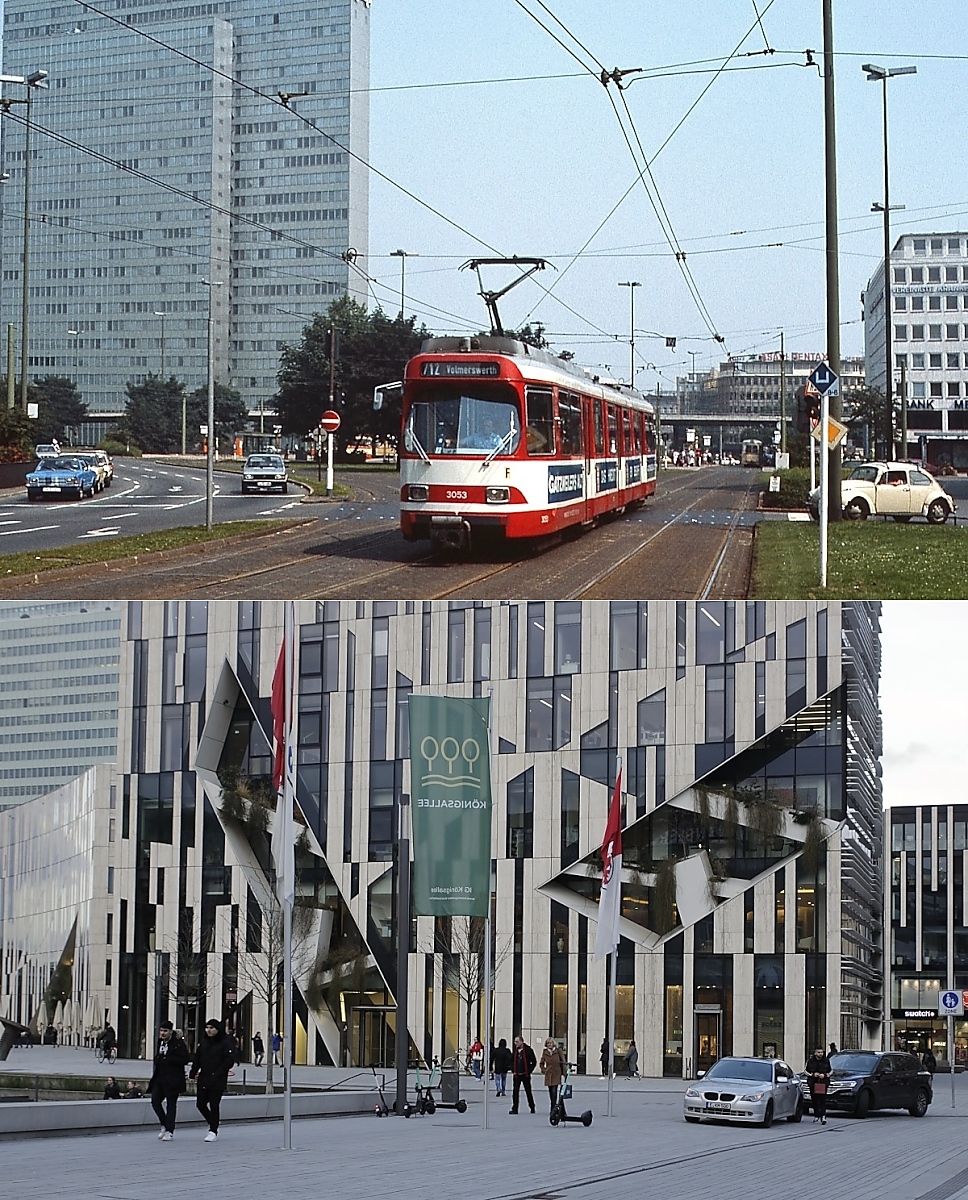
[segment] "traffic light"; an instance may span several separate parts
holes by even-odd
[[[821,420],[821,398],[815,391],[807,392],[805,388],[799,388],[796,395],[796,406],[795,429],[798,434],[808,435]]]

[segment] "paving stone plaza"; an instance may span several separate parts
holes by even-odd
[[[594,1124],[553,1129],[546,1119],[543,1089],[536,1088],[537,1114],[513,1117],[491,1096],[488,1130],[483,1130],[480,1094],[462,1079],[462,1092],[470,1101],[466,1115],[441,1110],[433,1117],[377,1119],[371,1116],[294,1120],[291,1152],[282,1151],[282,1122],[225,1123],[216,1144],[204,1144],[199,1126],[179,1128],[173,1143],[158,1142],[154,1128],[128,1133],[0,1141],[0,1195],[26,1200],[66,1196],[83,1197],[235,1200],[241,1193],[294,1200],[324,1195],[356,1200],[385,1196],[430,1200],[460,1196],[461,1200],[672,1200],[761,1200],[810,1194],[815,1182],[830,1200],[953,1200],[968,1193],[968,1081],[956,1075],[956,1108],[951,1108],[950,1077],[938,1076],[934,1103],[923,1121],[901,1113],[873,1114],[863,1122],[834,1115],[824,1129],[807,1118],[799,1125],[781,1123],[766,1131],[719,1124],[685,1125],[681,1111],[682,1083],[671,1080],[615,1080],[613,1117],[606,1117],[606,1084],[601,1078],[581,1079],[572,1110],[593,1109]],[[29,1075],[44,1069],[52,1055],[40,1048],[13,1054],[7,1066]],[[296,1068],[295,1083],[334,1083],[347,1074],[334,1069]],[[88,1071],[89,1052],[60,1051],[58,1067],[75,1070],[75,1055]],[[145,1063],[118,1061],[115,1074],[125,1079],[142,1077]]]

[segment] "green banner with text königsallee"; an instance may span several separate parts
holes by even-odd
[[[410,695],[409,699],[414,915],[487,915],[489,906],[491,849],[491,798],[488,731],[489,698],[458,698]]]

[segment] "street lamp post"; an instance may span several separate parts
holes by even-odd
[[[27,386],[29,343],[29,213],[31,102],[33,89],[39,87],[47,88],[48,71],[38,70],[27,76],[0,76],[0,82],[22,83],[26,88],[25,99],[0,98],[4,111],[8,112],[12,104],[21,103],[25,105],[23,233],[22,260],[22,311],[20,400],[22,411],[27,412]]]
[[[401,261],[400,305],[400,315],[401,321],[404,317],[405,311],[405,263],[407,257],[414,257],[418,256],[418,252],[409,252],[402,249],[397,249],[389,253],[391,257],[399,257]]]
[[[160,377],[163,381],[165,377],[166,360],[165,357],[165,322],[166,312],[156,310],[152,313],[160,319],[161,324],[160,343]]]
[[[884,193],[883,204],[872,204],[872,211],[883,211],[884,268],[884,291],[883,295],[885,340],[885,405],[889,434],[891,459],[896,458],[894,435],[893,393],[893,362],[890,257],[891,252],[890,237],[889,171],[888,140],[887,80],[898,75],[914,74],[918,71],[915,65],[888,69],[869,63],[861,66],[869,81],[882,83]],[[906,446],[902,455],[906,458]]]
[[[73,369],[72,382],[77,393],[78,373],[78,342],[79,330],[75,328],[70,328],[66,333],[74,338],[73,351]],[[74,445],[74,430],[72,426],[69,435],[69,445]]]
[[[221,286],[222,281],[212,281],[200,280],[208,289],[207,346],[207,419],[206,490],[206,530],[211,530],[213,526],[214,486],[214,448],[215,438],[213,336],[212,296],[214,287]]]
[[[643,285],[638,281],[628,281],[624,282],[620,282],[618,286],[628,287],[630,291],[630,372],[629,383],[631,387],[634,387],[635,366],[634,303],[635,289]]]

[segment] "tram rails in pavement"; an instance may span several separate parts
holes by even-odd
[[[591,375],[570,362],[506,336],[431,338],[407,365],[403,388],[400,511],[402,535],[409,541],[429,539],[436,548],[457,553],[489,539],[537,539],[593,523],[601,517],[640,504],[656,490],[656,409],[644,395],[626,386]]]

